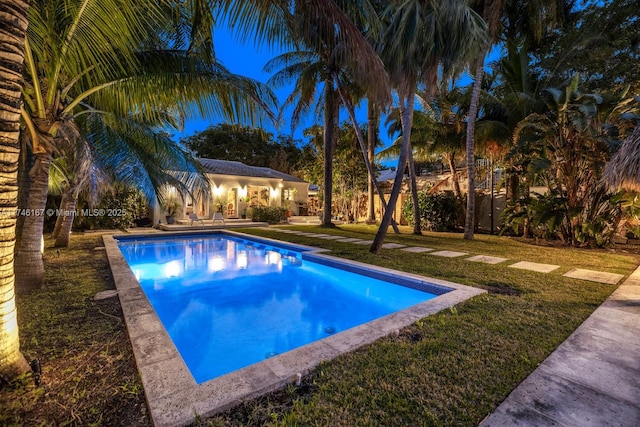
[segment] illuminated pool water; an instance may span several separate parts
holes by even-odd
[[[402,282],[398,284],[339,268],[337,262],[312,262],[303,252],[288,245],[280,246],[219,234],[221,235],[181,236],[169,238],[120,238],[118,245],[135,276],[197,383],[201,383],[303,345],[431,299],[437,295],[421,290],[420,283]]]

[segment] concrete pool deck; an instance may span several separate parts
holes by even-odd
[[[155,426],[173,426],[194,423],[196,416],[208,416],[232,407],[245,400],[253,398],[295,382],[323,361],[331,359],[388,335],[392,334],[422,318],[457,304],[486,291],[450,282],[401,272],[320,254],[321,249],[313,248],[313,256],[337,261],[356,268],[364,267],[379,274],[399,276],[452,289],[430,300],[339,333],[200,384],[196,383],[147,299],[119,249],[114,235],[104,235],[103,239],[119,297],[138,369],[141,377],[150,414]],[[258,238],[264,241],[273,240]]]
[[[582,427],[619,426],[640,426],[640,290],[640,268],[638,268],[548,358],[515,389],[508,396],[498,408],[481,423],[479,427],[516,426],[578,426]]]

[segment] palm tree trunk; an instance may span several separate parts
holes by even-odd
[[[67,202],[65,212],[69,215],[63,215],[63,218],[61,228],[55,242],[55,247],[68,247],[73,224],[75,217],[74,213],[76,208],[77,202],[77,196],[74,195],[75,189],[71,187],[70,193],[67,197]]]
[[[381,223],[377,232],[370,250],[371,253],[378,253],[382,245],[388,229],[401,190],[405,167],[409,156],[410,142],[411,132],[415,102],[415,85],[412,85],[411,89],[406,92],[400,99],[400,106],[403,130],[402,137],[402,141],[396,174],[387,207],[382,218]]]
[[[422,235],[421,228],[421,223],[420,210],[417,186],[417,181],[415,169],[415,163],[413,157],[412,148],[413,147],[409,146],[408,151],[408,165],[413,209],[414,222],[413,227],[413,235]]]
[[[20,156],[18,172],[18,209],[26,209],[26,208],[31,180],[29,173],[34,163],[34,157],[26,141],[25,134],[21,135]],[[16,247],[19,247],[20,243],[20,238],[22,234],[22,229],[24,222],[24,216],[21,215],[17,217],[16,230]]]
[[[414,163],[412,148],[410,138],[407,144],[408,144],[408,166],[410,182],[410,187],[412,199],[413,211],[414,222],[413,229],[413,234],[418,235],[422,235],[421,228],[420,213],[420,209],[418,197],[416,176],[415,171],[415,161]],[[401,123],[404,128],[404,124],[402,121],[404,118],[402,115],[401,118]]]
[[[69,187],[67,186],[62,194],[61,200],[57,214],[56,221],[52,234],[53,239],[57,239],[60,233],[65,216],[62,212],[68,211],[68,206],[70,195]]]
[[[387,205],[384,195],[376,180],[374,178],[370,178],[374,176],[373,163],[370,161],[369,152],[363,138],[358,126],[353,105],[338,86],[338,92],[345,107],[349,115],[359,144],[363,155],[370,179],[372,179],[373,185],[379,196],[384,210],[386,211]],[[391,219],[391,224],[395,234],[399,234],[399,230],[394,219]],[[372,196],[370,200],[374,200]]]
[[[378,129],[380,117],[377,105],[371,100],[369,100],[367,113],[368,117],[367,150],[367,156],[369,164],[373,165],[375,158],[375,150],[378,139]],[[376,219],[375,215],[374,196],[376,181],[375,177],[370,172],[368,176],[367,201],[367,223],[375,223]]]
[[[20,148],[20,118],[22,74],[24,55],[24,43],[28,21],[27,17],[29,2],[20,0],[10,0],[2,3],[0,17],[0,56],[0,79],[2,86],[0,93],[0,208],[3,212],[0,216],[0,380],[7,382],[11,381],[21,374],[29,371],[29,366],[20,350],[16,307],[15,302],[15,282],[13,257],[15,242],[16,213],[18,194],[17,178]]]
[[[333,155],[337,133],[338,109],[338,104],[335,98],[335,93],[332,78],[325,82],[324,132],[323,138],[324,158],[324,190],[323,217],[322,226],[329,227],[333,227],[332,218],[332,197],[333,175]]]
[[[46,203],[48,188],[49,168],[53,157],[49,152],[35,154],[36,161],[31,173],[32,181],[27,206],[27,211],[29,215],[25,217],[20,246],[15,259],[16,277],[16,285],[19,290],[33,290],[41,287],[44,275],[44,266],[42,254],[43,224],[43,213]]]
[[[476,59],[475,78],[473,88],[467,125],[466,146],[468,191],[464,233],[464,239],[469,240],[474,240],[475,216],[475,157],[474,148],[475,126],[477,117],[480,91],[484,70],[484,53]]]

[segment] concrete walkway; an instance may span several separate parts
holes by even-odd
[[[578,427],[599,426],[640,426],[640,268],[638,268],[601,306],[526,379],[516,388],[496,410],[481,423],[480,427],[511,426],[574,426]]]

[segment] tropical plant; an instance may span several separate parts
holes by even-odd
[[[162,204],[162,208],[168,217],[173,217],[175,218],[178,214],[182,206],[177,200],[173,199],[168,199]]]
[[[32,179],[27,209],[44,208],[50,163],[55,153],[64,143],[65,128],[79,128],[77,122],[81,116],[90,114],[95,121],[91,128],[103,127],[100,137],[108,139],[121,131],[120,143],[114,143],[111,153],[115,158],[123,155],[118,150],[130,135],[114,122],[126,118],[126,128],[138,136],[157,128],[177,125],[182,117],[200,113],[223,114],[232,119],[257,119],[268,102],[274,101],[269,92],[255,82],[233,75],[204,53],[200,56],[201,40],[196,40],[189,46],[180,46],[172,35],[171,16],[164,14],[166,6],[190,7],[186,4],[160,3],[149,1],[135,2],[55,0],[34,2],[30,11],[30,22],[26,47],[27,87],[24,93],[25,104],[22,114],[36,160],[31,172]],[[40,245],[42,230],[42,220],[33,216],[25,219],[21,243],[16,258],[21,286],[36,287],[42,282],[43,266]],[[185,172],[195,172],[197,168],[186,153],[181,158],[191,164]],[[130,168],[121,173],[130,175],[136,172]],[[154,38],[157,33],[164,33],[166,37]]]
[[[548,188],[548,194],[531,207],[538,224],[543,223],[565,243],[573,245],[587,245],[594,241],[598,244],[607,240],[606,212],[613,215],[612,208],[608,208],[609,200],[601,180],[605,164],[620,143],[619,137],[626,134],[625,129],[638,118],[636,104],[630,99],[625,99],[625,93],[616,95],[606,94],[583,94],[578,89],[579,77],[577,74],[562,88],[547,88],[544,92],[548,107],[547,114],[532,113],[520,123],[514,135],[518,145],[516,149],[530,158],[529,173]],[[597,227],[596,222],[603,224]]]
[[[280,87],[295,78],[295,85],[292,93],[285,101],[281,110],[295,104],[291,118],[292,127],[296,126],[302,114],[307,113],[312,106],[322,105],[322,112],[324,119],[323,135],[324,167],[323,187],[324,191],[324,210],[330,212],[332,201],[333,154],[337,140],[337,132],[339,117],[339,105],[335,88],[333,76],[337,73],[340,66],[336,63],[332,53],[333,47],[328,45],[326,49],[315,51],[296,51],[283,54],[271,60],[265,66],[265,71],[270,72],[277,68],[283,67],[270,78],[269,83],[276,87]],[[331,226],[331,216],[326,216],[323,220],[323,226]],[[323,95],[318,98],[318,91]]]
[[[297,145],[298,141],[287,135],[278,135],[274,139],[274,135],[261,129],[252,127],[222,123],[185,138],[181,139],[181,143],[194,152],[196,156],[200,157],[223,160],[239,161],[252,166],[269,167],[287,173],[294,171],[296,167],[296,162],[300,155],[300,150]],[[281,157],[280,165],[274,165],[274,159]]]
[[[2,158],[2,174],[0,174],[0,244],[0,269],[3,273],[0,277],[0,381],[10,381],[31,369],[20,351],[19,335],[15,299],[15,282],[13,253],[15,244],[17,198],[17,176],[20,148],[20,117],[22,78],[21,72],[23,68],[29,1],[12,0],[3,3],[0,16],[0,79],[3,88],[0,92],[0,152]]]

